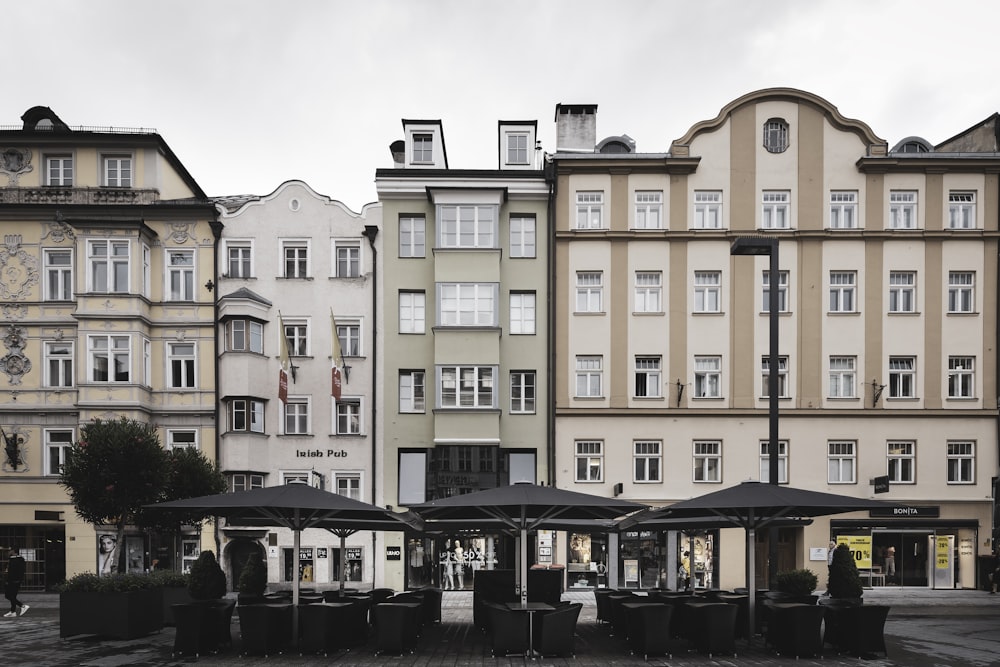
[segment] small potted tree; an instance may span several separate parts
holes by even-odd
[[[188,589],[193,603],[175,605],[173,609],[177,620],[178,645],[193,647],[195,653],[204,653],[215,652],[219,646],[231,644],[231,622],[235,601],[222,599],[227,591],[227,582],[225,574],[218,562],[213,551],[205,549],[192,565],[189,574]]]
[[[776,590],[784,594],[781,600],[783,602],[798,602],[810,604],[815,604],[818,598],[814,593],[818,583],[818,578],[815,573],[808,569],[796,569],[779,572],[776,576]]]
[[[195,601],[210,601],[217,600],[225,596],[227,585],[226,577],[212,550],[206,550],[201,552],[198,558],[191,566],[189,576],[188,589],[191,596]]]
[[[829,570],[827,586],[830,601],[834,604],[845,606],[854,606],[862,604],[863,588],[853,555],[846,544],[840,544],[835,548]]]
[[[249,557],[241,573],[238,586],[239,590],[238,603],[241,605],[258,603],[263,602],[267,584],[267,571],[263,560],[256,554]]]

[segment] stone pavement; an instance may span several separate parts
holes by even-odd
[[[563,599],[585,603],[579,622],[575,658],[527,661],[519,657],[493,658],[482,634],[472,626],[472,594],[467,592],[446,592],[443,599],[441,624],[427,628],[415,653],[401,657],[374,655],[373,645],[324,657],[289,654],[267,657],[241,657],[238,618],[233,618],[234,649],[197,660],[202,665],[344,665],[398,665],[402,667],[446,665],[450,667],[530,665],[576,665],[590,667],[638,665],[717,666],[789,664],[797,667],[884,666],[930,667],[949,666],[988,667],[1000,664],[1000,596],[978,591],[937,591],[922,589],[879,588],[864,592],[867,603],[889,604],[892,608],[885,628],[889,657],[860,661],[856,658],[829,653],[820,659],[797,659],[777,656],[759,643],[738,642],[738,655],[711,658],[693,653],[675,654],[672,659],[652,658],[645,663],[641,656],[631,656],[623,643],[610,636],[607,626],[595,623],[596,610],[592,592],[565,592]],[[197,662],[194,658],[172,658],[173,627],[136,640],[122,641],[89,637],[59,638],[57,594],[29,594],[20,596],[32,609],[20,618],[0,618],[0,662],[5,666],[43,667],[68,666],[103,667],[123,666],[178,666]]]

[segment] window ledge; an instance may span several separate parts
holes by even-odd
[[[980,315],[979,311],[950,311],[945,314],[951,316],[963,316],[967,317],[972,316],[976,316]]]
[[[665,396],[633,396],[632,399],[636,401],[645,402],[662,402],[666,400]]]
[[[889,311],[885,314],[890,317],[899,316],[918,316],[922,314],[920,311]]]
[[[916,402],[921,399],[918,397],[885,397],[885,402]]]
[[[781,310],[777,313],[779,317],[789,317],[792,315],[792,311],[786,310]],[[758,312],[759,316],[767,317],[771,313],[767,310],[762,310]]]
[[[827,316],[839,317],[861,316],[861,311],[827,311]]]
[[[434,414],[460,413],[469,414],[500,414],[501,410],[497,408],[455,407],[438,407],[433,409]]]
[[[978,397],[972,396],[968,397],[960,396],[950,396],[946,398],[946,401],[961,402],[976,402],[979,400]]]
[[[721,311],[692,311],[691,314],[693,316],[724,316],[726,313],[720,310]]]
[[[574,311],[574,316],[604,316],[607,314],[606,311]]]
[[[572,399],[582,401],[601,401],[605,400],[605,396],[574,396]]]
[[[861,400],[861,397],[857,396],[840,396],[836,397],[826,397],[825,400],[837,402],[857,402]]]
[[[633,311],[632,314],[633,316],[642,317],[660,317],[665,316],[665,311]]]
[[[726,397],[718,396],[691,396],[691,400],[700,401],[724,401]]]
[[[316,435],[312,433],[280,433],[275,436],[280,439],[299,438],[312,438]]]
[[[276,276],[275,279],[281,281],[314,281],[314,276],[296,277],[280,276]]]

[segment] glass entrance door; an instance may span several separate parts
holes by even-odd
[[[880,568],[885,575],[885,585],[890,586],[904,586],[925,587],[929,586],[928,575],[928,555],[927,551],[928,539],[932,533],[928,531],[875,531],[873,534],[872,565]]]

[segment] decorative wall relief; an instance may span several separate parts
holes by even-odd
[[[3,319],[8,321],[15,320],[22,320],[26,318],[28,314],[28,308],[26,305],[18,304],[3,304],[0,308]]]
[[[18,186],[19,175],[33,171],[33,165],[31,164],[32,154],[31,150],[26,148],[17,148],[12,147],[0,149],[0,172],[7,174],[9,186]]]
[[[20,247],[22,238],[19,234],[5,235],[3,246],[0,250],[0,298],[11,300],[26,298],[31,287],[38,283],[39,278],[38,259]]]
[[[32,362],[24,355],[23,351],[26,345],[25,331],[24,327],[17,327],[8,324],[1,341],[8,347],[8,353],[0,359],[0,372],[7,373],[10,385],[20,385],[22,377],[32,369]]]
[[[170,223],[170,238],[172,242],[182,244],[186,242],[190,237],[190,233],[191,223]]]
[[[45,233],[41,236],[41,241],[50,238],[55,242],[61,243],[68,239],[72,241],[76,239],[74,230],[66,223],[62,214],[57,211],[54,220],[45,223],[46,229]]]
[[[0,429],[0,437],[3,441],[2,445],[3,447],[2,468],[4,472],[28,472],[29,468],[27,462],[28,458],[25,449],[26,435],[16,427],[5,429]]]

